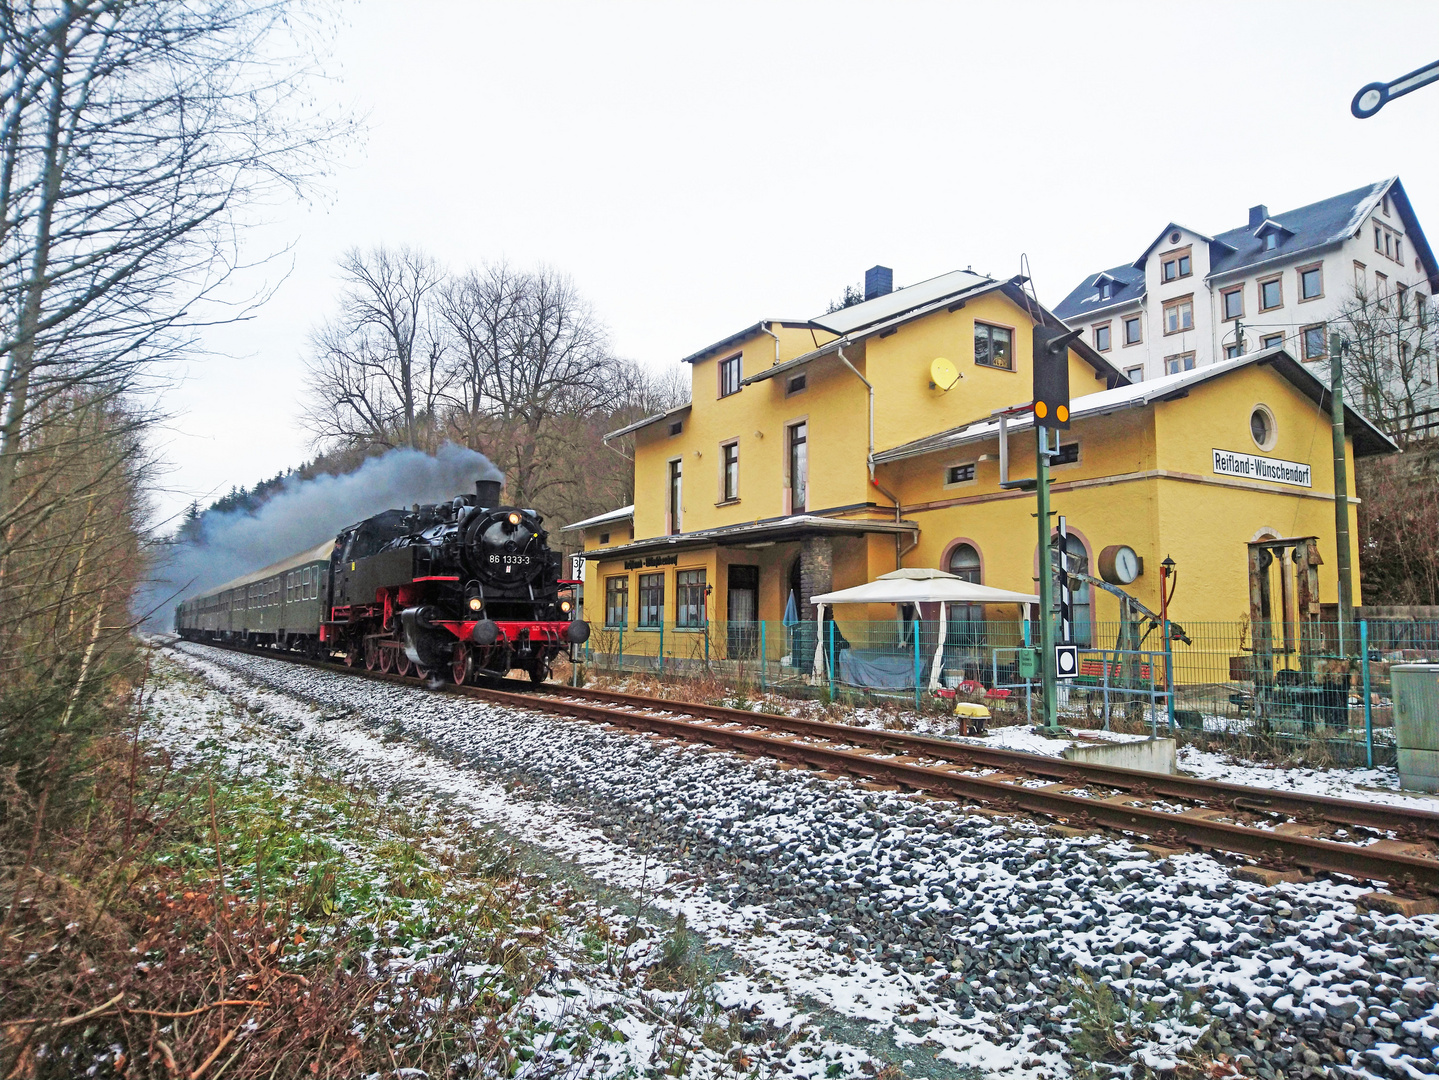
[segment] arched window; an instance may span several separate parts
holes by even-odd
[[[1092,603],[1090,586],[1086,583],[1076,583],[1077,587],[1072,590],[1072,635],[1074,643],[1083,646],[1090,646],[1092,642]],[[1071,533],[1067,535],[1067,550],[1070,555],[1069,568],[1088,574],[1090,570],[1085,546],[1078,536]]]
[[[948,609],[947,643],[958,647],[982,645],[984,641],[984,614],[982,605],[951,605]],[[958,543],[949,554],[947,571],[962,580],[976,584],[982,584],[981,560],[977,551],[970,543]]]

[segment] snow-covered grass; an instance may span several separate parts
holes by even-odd
[[[432,1043],[429,1054],[409,1057],[432,1071],[442,1059],[461,1066],[463,1075],[776,1075],[807,1077],[881,1072],[887,1063],[860,1047],[821,1037],[794,1007],[759,1011],[744,975],[719,975],[723,959],[686,925],[685,912],[655,905],[666,874],[656,860],[616,892],[514,835],[515,822],[486,811],[508,797],[500,786],[430,784],[372,767],[392,757],[425,772],[446,767],[405,747],[391,731],[332,741],[319,736],[322,711],[288,696],[256,693],[228,678],[201,680],[164,670],[148,702],[146,738],[168,750],[185,776],[211,776],[218,792],[216,819],[228,890],[239,899],[286,905],[296,917],[280,959],[293,971],[304,972],[342,952],[380,985],[424,987],[420,1016],[410,1015],[409,1045]],[[196,884],[214,872],[216,852],[202,844],[165,852],[160,858]],[[376,1008],[394,1011],[382,993]],[[446,1041],[461,1048],[446,1056]]]
[[[685,924],[719,960],[713,990],[720,1005],[785,1031],[821,1031],[816,1047],[869,1047],[913,1075],[1064,1075],[1075,1069],[1127,1076],[1213,1066],[1218,1053],[1257,1075],[1340,1068],[1372,1077],[1435,1072],[1439,920],[1357,912],[1352,901],[1368,886],[1327,880],[1265,888],[1234,880],[1224,864],[1200,854],[1157,861],[1121,839],[1054,834],[1037,821],[997,819],[945,804],[547,715],[288,665],[269,659],[181,646],[185,658],[213,684],[265,708],[294,709],[296,697],[315,704],[291,738],[367,783],[442,798],[614,889],[652,891],[648,904]],[[788,1068],[806,1068],[803,1051],[778,1059]]]

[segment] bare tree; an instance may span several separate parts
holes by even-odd
[[[1416,413],[1439,404],[1439,383],[1436,379],[1434,313],[1431,300],[1418,301],[1402,292],[1368,293],[1359,287],[1329,327],[1345,338],[1344,367],[1347,400],[1398,441],[1408,441]]]
[[[365,253],[353,248],[339,260],[345,286],[336,316],[313,334],[309,384],[313,403],[306,412],[306,422],[319,439],[420,448],[423,429],[433,429],[437,407],[454,377],[431,308],[444,276],[441,266],[426,253],[410,247],[391,249],[381,246]]]
[[[451,424],[463,434],[479,433],[480,448],[506,474],[507,498],[524,505],[542,506],[553,501],[557,490],[584,484],[583,474],[560,466],[564,459],[591,454],[596,448],[582,420],[607,411],[621,399],[625,384],[623,364],[611,355],[606,330],[567,276],[548,268],[520,274],[502,265],[464,275],[442,297],[441,312],[458,344],[456,366],[463,395],[452,395]]]
[[[302,85],[317,68],[310,7],[286,0],[40,0],[0,2],[0,298],[0,537],[35,505],[18,506],[13,492],[25,446],[40,418],[54,421],[50,403],[67,400],[77,388],[129,386],[155,361],[186,345],[189,325],[242,316],[244,307],[222,311],[206,306],[238,265],[236,231],[241,209],[273,193],[301,194],[322,169],[327,147],[347,129],[344,121],[310,112]]]

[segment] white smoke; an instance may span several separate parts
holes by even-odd
[[[503,480],[502,474],[483,454],[446,442],[433,457],[412,449],[396,449],[368,460],[354,472],[339,476],[322,475],[308,480],[291,479],[253,514],[242,510],[204,514],[199,539],[168,548],[150,584],[137,599],[137,611],[144,613],[158,606],[147,622],[168,629],[175,604],[230,580],[316,546],[345,527],[388,509],[444,501],[459,495],[473,494],[476,480]]]

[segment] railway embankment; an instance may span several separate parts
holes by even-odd
[[[805,1024],[850,1047],[866,1047],[908,1075],[1196,1074],[1413,1076],[1435,1072],[1439,919],[1364,912],[1353,903],[1369,886],[1326,878],[1267,887],[1238,879],[1207,854],[1157,857],[1122,838],[1096,833],[1062,834],[1031,818],[1002,816],[633,733],[249,656],[184,646],[185,661],[230,692],[312,703],[300,737],[314,753],[336,753],[377,780],[452,799],[488,792],[482,816],[513,835],[622,889],[664,877],[650,904],[685,923],[708,949],[734,958],[736,976],[716,983],[719,997],[780,1028]]]

